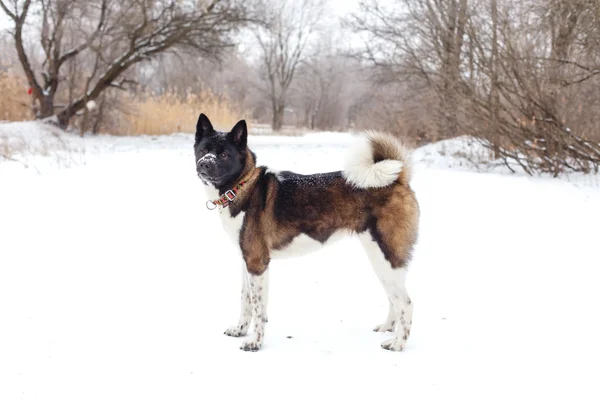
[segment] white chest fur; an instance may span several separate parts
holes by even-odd
[[[240,231],[242,226],[245,212],[241,212],[234,217],[232,217],[228,208],[219,209],[219,211],[223,227],[228,236],[232,241],[234,245],[239,246],[239,241]]]
[[[231,217],[230,210],[231,209],[219,207],[214,211],[218,212],[223,228],[234,245],[238,248],[239,246],[239,236],[240,232],[243,222],[245,212],[241,212],[235,217]],[[219,194],[218,190],[213,187],[209,185],[205,185],[206,194],[208,199],[215,199],[219,198]]]

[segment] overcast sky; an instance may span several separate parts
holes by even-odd
[[[343,17],[356,10],[359,0],[326,0],[327,15],[325,15],[326,19],[334,20],[338,18]],[[7,30],[12,27],[12,22],[8,16],[0,9],[0,34],[6,34]],[[247,43],[245,35],[240,36],[240,48],[247,56],[252,57],[252,47],[251,42]],[[345,46],[352,46],[354,42],[352,35],[344,35],[342,41],[343,41],[348,43],[338,43],[338,45]]]
[[[331,8],[335,10],[335,11],[338,15],[342,15],[355,10],[357,6],[358,0],[328,0]]]
[[[337,16],[341,16],[355,10],[358,2],[358,0],[327,0],[329,7]],[[5,29],[10,26],[8,17],[6,16],[4,12],[0,10],[0,29],[4,30]]]

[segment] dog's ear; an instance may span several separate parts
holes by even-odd
[[[202,140],[205,135],[210,134],[214,132],[213,126],[208,118],[205,114],[201,113],[197,122],[196,128],[195,141],[197,143]]]
[[[238,149],[242,150],[246,148],[247,142],[247,126],[245,120],[240,120],[234,127],[231,131],[229,135],[230,135],[230,140],[236,145]]]

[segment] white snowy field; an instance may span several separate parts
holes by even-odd
[[[600,399],[600,240],[600,185],[598,177],[534,178],[504,172],[474,172],[440,149],[462,147],[460,139],[416,150],[413,183],[422,211],[420,238],[408,276],[408,289],[415,306],[413,328],[405,352],[391,353],[378,346],[389,334],[371,332],[387,315],[387,300],[360,246],[350,238],[303,258],[272,262],[267,331],[263,349],[255,354],[238,350],[243,339],[229,338],[222,332],[238,320],[241,261],[231,257],[231,245],[221,231],[217,215],[205,208],[205,194],[195,173],[191,134],[156,138],[64,138],[68,151],[58,151],[62,158],[16,154],[13,161],[0,161],[0,400],[42,399],[83,400],[347,398],[392,399]],[[249,141],[261,164],[308,173],[340,169],[350,135],[330,133],[296,138],[254,137]],[[51,134],[34,123],[0,124],[0,137],[29,149],[38,146],[57,152]]]

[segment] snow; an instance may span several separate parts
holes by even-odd
[[[264,349],[254,354],[238,350],[242,340],[223,335],[224,330],[238,320],[241,262],[231,257],[231,246],[218,224],[218,216],[205,208],[205,194],[195,174],[191,135],[181,133],[162,137],[54,137],[52,128],[29,123],[0,124],[0,141],[23,144],[13,160],[0,162],[0,399],[103,399],[321,398],[466,399],[599,398],[598,376],[600,355],[598,229],[600,225],[600,187],[597,176],[572,176],[563,179],[535,178],[500,170],[479,172],[451,154],[465,147],[461,138],[416,150],[413,183],[422,210],[421,235],[406,281],[416,310],[406,350],[400,353],[385,352],[378,345],[391,335],[370,331],[387,316],[387,300],[360,246],[351,239],[343,240],[313,255],[271,262],[269,308]],[[329,133],[294,137],[255,136],[249,140],[261,164],[308,173],[340,169],[351,134]]]

